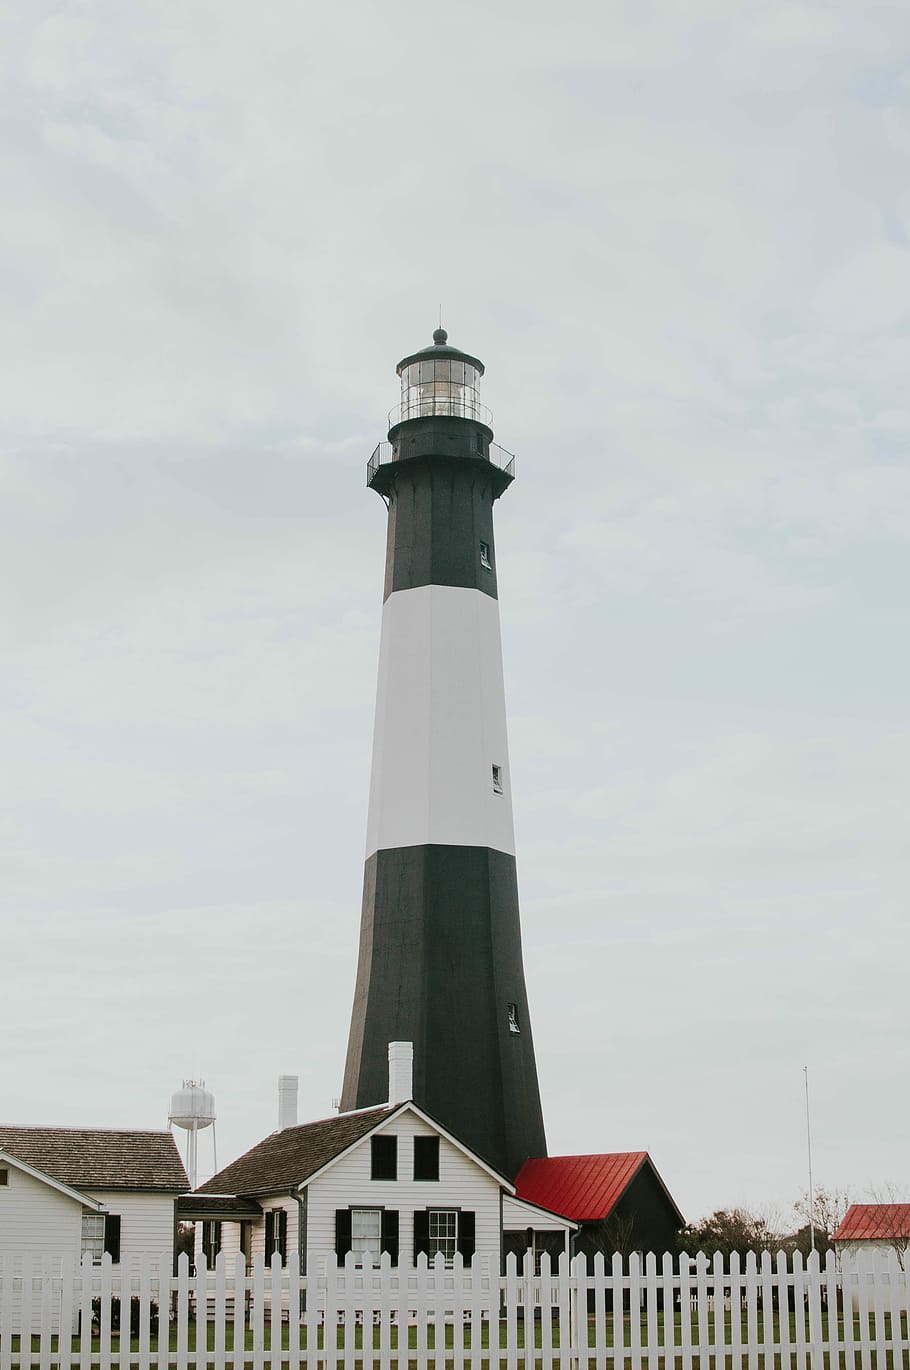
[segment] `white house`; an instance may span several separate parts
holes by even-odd
[[[910,1203],[870,1203],[850,1205],[832,1238],[835,1249],[842,1254],[857,1255],[863,1252],[876,1251],[886,1256],[893,1251],[902,1270],[910,1271]]]
[[[98,1260],[107,1251],[115,1263],[126,1263],[142,1254],[173,1259],[177,1196],[190,1187],[173,1137],[169,1132],[0,1126],[0,1255],[36,1255],[80,1257],[89,1252]]]
[[[278,1253],[283,1261],[296,1249],[304,1271],[317,1273],[319,1259],[330,1255],[342,1260],[352,1251],[365,1262],[377,1262],[384,1251],[398,1268],[415,1266],[419,1253],[451,1261],[457,1251],[468,1264],[478,1255],[488,1256],[499,1267],[507,1233],[524,1234],[537,1251],[567,1251],[576,1223],[517,1198],[512,1184],[410,1099],[279,1129],[179,1202],[179,1217],[197,1222],[202,1234],[196,1250],[211,1264],[218,1250],[230,1256]],[[390,1094],[410,1093],[410,1069],[393,1076]]]

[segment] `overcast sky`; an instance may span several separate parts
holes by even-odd
[[[901,3],[666,0],[239,4],[238,0],[15,0],[0,13],[3,213],[0,217],[0,771],[2,1117],[8,1122],[164,1127],[171,1092],[194,1074],[215,1090],[221,1165],[276,1126],[278,1073],[300,1073],[302,1120],[326,1115],[340,1089],[355,970],[383,573],[385,514],[363,473],[397,395],[396,361],[429,342],[441,306],[452,343],[483,358],[497,441],[518,455],[518,478],[497,507],[497,550],[527,978],[551,1153],[648,1148],[687,1218],[736,1203],[785,1209],[806,1185],[804,1066],[809,1067],[816,1180],[866,1197],[869,1184],[904,1183],[910,1125],[908,616],[910,215],[910,11]]]

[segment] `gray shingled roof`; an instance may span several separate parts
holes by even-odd
[[[364,1136],[393,1111],[388,1105],[355,1113],[337,1115],[330,1118],[287,1128],[272,1134],[198,1188],[200,1194],[233,1194],[250,1196],[285,1191],[299,1184],[352,1144]]]
[[[190,1189],[174,1138],[170,1132],[51,1127],[0,1126],[0,1149],[63,1183],[78,1189],[148,1190],[178,1193]]]

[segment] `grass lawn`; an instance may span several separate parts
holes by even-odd
[[[407,1361],[402,1354],[401,1370],[417,1370],[417,1352],[436,1358],[436,1328],[431,1320],[425,1327],[392,1325],[384,1327],[355,1325],[349,1356],[379,1369],[380,1354],[385,1344],[395,1357],[407,1348]],[[445,1323],[439,1347],[439,1370],[455,1370],[456,1331],[461,1331],[460,1355],[470,1358],[473,1349],[483,1361],[504,1362],[508,1336],[506,1319],[481,1324],[478,1344],[472,1349],[473,1329],[469,1323],[460,1328]],[[631,1344],[633,1336],[646,1355],[649,1344],[648,1317],[643,1313],[640,1319],[623,1318],[622,1328],[608,1315],[599,1329],[593,1316],[587,1320],[588,1357],[578,1357],[582,1365],[587,1358],[587,1370],[596,1370],[595,1351],[599,1341],[609,1354],[617,1344],[624,1349],[610,1365],[632,1370]],[[750,1363],[747,1351],[734,1360],[729,1351],[734,1329],[729,1309],[722,1319],[708,1325],[707,1347],[723,1342],[728,1350],[725,1356],[704,1356],[705,1370],[729,1370],[751,1363],[758,1370],[787,1370],[778,1354],[765,1358],[760,1349]],[[234,1324],[226,1324],[222,1346],[238,1370],[258,1370],[263,1353],[272,1353],[272,1327],[266,1321],[258,1349],[252,1327],[244,1327],[242,1344],[235,1347]],[[9,1361],[0,1338],[0,1364],[14,1370],[50,1370],[60,1365],[59,1339],[54,1336],[42,1355],[38,1336],[31,1339],[31,1357],[22,1358],[19,1337],[13,1336]],[[651,1332],[658,1349],[671,1340],[675,1355],[655,1357],[650,1364],[671,1370],[674,1362],[680,1366],[683,1318],[677,1311],[671,1327],[661,1312],[651,1315]],[[535,1370],[543,1370],[542,1333],[547,1322],[515,1320],[517,1358]],[[216,1349],[215,1326],[211,1322],[204,1324],[189,1323],[186,1350],[195,1363],[217,1370],[211,1355]],[[111,1353],[122,1370],[139,1366],[140,1340],[111,1333]],[[791,1312],[783,1330],[777,1313],[769,1330],[771,1343],[778,1346],[782,1329],[795,1358],[797,1328],[795,1315]],[[282,1353],[281,1363],[290,1369],[291,1336],[286,1323],[276,1332],[275,1351]],[[883,1364],[877,1364],[874,1352],[868,1365],[873,1370],[910,1370],[910,1364],[888,1353]],[[551,1357],[554,1368],[560,1366],[558,1322],[554,1311],[552,1330],[546,1345],[557,1353]],[[335,1332],[338,1366],[344,1367],[345,1326],[339,1325]],[[176,1366],[177,1331],[170,1327],[167,1346],[167,1365]],[[91,1341],[91,1370],[100,1370],[100,1338],[95,1334]],[[854,1369],[842,1355],[834,1362],[825,1354],[824,1370]],[[76,1370],[80,1366],[79,1338],[73,1337],[68,1362]],[[699,1346],[698,1318],[693,1312],[689,1329],[691,1346]],[[744,1347],[750,1342],[745,1314],[740,1325],[740,1338]],[[765,1328],[759,1315],[755,1340],[760,1347],[765,1339]],[[157,1360],[159,1353],[158,1336],[150,1337],[150,1356]],[[300,1327],[299,1351],[307,1350],[307,1328]],[[821,1329],[823,1343],[828,1339],[828,1316],[823,1311]],[[839,1315],[836,1330],[838,1342],[844,1341],[844,1319]],[[320,1327],[315,1350],[324,1351],[325,1335]],[[891,1339],[890,1317],[885,1316],[884,1340]],[[857,1315],[852,1329],[857,1342],[861,1331]],[[907,1314],[901,1316],[901,1334],[907,1336]],[[691,1363],[699,1370],[698,1356]],[[424,1334],[419,1346],[418,1331]]]

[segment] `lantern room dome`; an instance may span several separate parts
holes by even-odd
[[[491,414],[480,401],[476,386],[484,371],[484,364],[477,358],[449,345],[447,331],[440,326],[434,331],[432,344],[401,359],[396,369],[401,381],[401,403],[389,416],[390,426],[418,418],[454,417],[470,419],[490,426]]]
[[[478,377],[483,375],[485,369],[483,364],[477,357],[463,352],[449,345],[447,332],[444,328],[440,327],[433,332],[433,343],[407,356],[400,361],[396,369],[400,376],[404,368],[417,361],[433,358],[446,358],[460,360],[471,365],[474,369]]]

